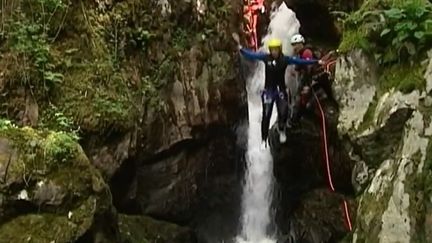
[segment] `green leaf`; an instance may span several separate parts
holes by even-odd
[[[383,30],[380,35],[382,37],[386,35],[391,32],[391,29],[387,28]]]
[[[428,31],[432,31],[432,19],[429,19],[427,20],[423,23],[424,27],[425,30]]]
[[[393,9],[387,10],[384,11],[385,15],[389,18],[398,20],[404,18],[406,16],[401,9],[391,8]]]
[[[374,10],[372,11],[366,11],[362,14],[361,19],[364,19],[369,16],[380,16],[378,15],[382,12],[378,10]]]
[[[407,22],[407,27],[411,30],[415,30],[418,26],[418,24],[411,21]]]
[[[402,29],[406,29],[408,28],[408,24],[405,22],[401,22],[397,23],[394,27],[394,30],[399,31],[404,30]]]
[[[416,31],[414,34],[415,37],[420,40],[421,39],[425,36],[425,32],[421,31]]]
[[[415,13],[416,17],[420,18],[426,13],[426,9],[421,7],[417,8],[416,7]]]
[[[398,35],[397,39],[399,42],[403,42],[405,40],[409,37],[409,34],[405,32],[400,32]]]

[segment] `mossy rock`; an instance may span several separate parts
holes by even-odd
[[[170,223],[155,220],[149,217],[145,216],[137,216],[119,215],[119,225],[123,240],[123,243],[151,243],[155,242],[162,243],[190,243],[197,242],[191,230],[185,227],[181,227],[177,225]]]
[[[0,128],[0,238],[6,242],[45,242],[72,242],[76,240],[89,230],[99,215],[111,213],[111,197],[108,187],[97,170],[92,166],[74,137],[70,134],[59,132],[40,131],[29,128],[21,128],[2,122]]]
[[[3,242],[30,242],[35,243],[58,242],[69,242],[77,240],[82,235],[91,227],[95,208],[95,198],[90,198],[78,208],[72,211],[70,220],[67,215],[62,215],[47,213],[36,213],[19,216],[0,226],[0,235]]]

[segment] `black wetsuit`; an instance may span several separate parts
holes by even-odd
[[[263,114],[261,126],[261,132],[262,140],[267,140],[273,106],[276,103],[278,115],[278,127],[280,131],[284,131],[285,129],[288,116],[288,99],[285,81],[285,71],[288,65],[296,64],[301,65],[312,64],[317,63],[317,60],[303,60],[299,58],[281,55],[280,57],[275,59],[269,54],[265,53],[255,52],[242,48],[241,52],[243,56],[250,60],[259,60],[264,62],[265,66],[265,88],[261,96],[263,108]]]

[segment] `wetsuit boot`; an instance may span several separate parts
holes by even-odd
[[[286,92],[287,91],[280,91],[276,101],[277,110],[278,114],[278,127],[279,139],[280,143],[285,143],[287,138],[286,135],[286,125],[288,117],[289,110],[288,107],[288,96]]]
[[[272,92],[264,91],[261,96],[262,100],[262,110],[263,108],[261,127],[261,135],[262,139],[261,148],[265,150],[268,146],[268,137],[270,122],[271,117],[274,103],[275,99],[271,93]]]

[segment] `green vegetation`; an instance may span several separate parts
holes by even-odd
[[[425,86],[425,80],[423,76],[425,71],[425,66],[419,63],[415,65],[405,64],[395,65],[389,66],[383,69],[379,80],[379,86],[381,90],[388,90],[393,87],[400,91],[404,93],[409,93],[415,90],[422,90]]]
[[[366,189],[363,195],[361,201],[357,214],[358,216],[356,222],[356,230],[359,242],[376,242],[382,226],[382,216],[388,206],[389,199],[393,191],[393,183],[391,182],[381,183],[382,190],[380,190],[376,193],[369,193]],[[395,173],[397,170],[397,164],[393,163],[389,169],[383,172],[386,174]],[[383,195],[377,195],[382,191]]]
[[[36,164],[39,164],[41,160],[50,164],[61,162],[65,163],[76,156],[79,151],[78,144],[78,136],[74,133],[68,133],[61,131],[57,132],[43,131],[38,131],[28,127],[20,128],[8,120],[0,119],[0,136],[8,138],[14,142],[14,146],[21,150],[23,153],[24,160],[32,161],[34,160]]]
[[[378,9],[373,9],[367,8],[368,4],[366,4],[374,1],[366,1],[365,5],[358,11],[349,16],[345,21],[344,25],[347,30],[340,48],[343,51],[348,51],[352,48],[356,47],[365,49],[367,51],[373,51],[374,56],[380,64],[392,63],[396,61],[404,61],[408,60],[412,57],[418,58],[418,54],[423,52],[432,46],[432,19],[432,4],[427,1],[415,0],[417,1],[408,1],[398,4],[388,5]]]
[[[143,50],[153,35],[143,29],[127,28],[125,25],[130,14],[125,10],[133,8],[117,8],[108,15],[103,15],[81,3],[72,3],[66,0],[39,0],[35,1],[21,0],[16,3],[17,8],[4,7],[7,11],[2,12],[2,37],[5,41],[0,46],[1,54],[11,58],[2,60],[0,66],[7,71],[5,78],[5,89],[0,97],[4,110],[2,116],[14,120],[22,119],[12,112],[18,107],[25,107],[25,103],[13,103],[21,102],[19,89],[29,93],[38,105],[40,115],[38,128],[69,132],[76,131],[79,126],[84,133],[90,131],[103,133],[108,129],[121,130],[130,129],[138,119],[138,115],[142,105],[143,95],[148,95],[148,84],[143,91],[140,82],[141,72],[124,68],[132,66],[125,56],[125,51],[132,46],[133,41],[139,42]],[[159,89],[153,89],[152,97],[158,96]],[[80,33],[73,33],[79,28]]]
[[[427,57],[426,53],[432,46],[432,3],[423,0],[407,1],[377,1],[371,0],[365,2],[359,10],[351,14],[344,22],[344,26],[345,30],[342,42],[339,47],[342,52],[346,52],[358,48],[373,56],[381,68],[380,88],[384,91],[394,87],[402,92],[407,93],[425,86],[421,72],[426,68],[419,63]]]
[[[18,58],[23,65],[20,81],[25,85],[31,88],[41,86],[45,89],[41,91],[46,92],[53,88],[56,83],[61,83],[63,79],[63,75],[57,72],[50,53],[50,46],[49,42],[53,39],[49,35],[52,20],[54,15],[62,11],[66,8],[66,4],[61,0],[39,0],[35,1],[20,1],[20,7],[13,13],[12,22],[5,23],[9,32],[4,33],[10,47],[16,54]],[[32,72],[37,72],[37,78],[35,81]],[[24,11],[28,6],[32,11]]]
[[[0,119],[0,133],[2,148],[0,152],[0,167],[8,168],[0,187],[0,193],[2,201],[0,205],[0,238],[6,242],[74,242],[90,228],[93,223],[94,217],[108,208],[111,202],[110,194],[107,187],[98,171],[92,166],[77,142],[77,137],[73,134],[68,133],[36,130],[28,127],[20,128],[7,120]],[[28,195],[25,199],[26,211],[16,210],[16,198],[19,193],[24,191]]]
[[[408,176],[405,185],[405,189],[409,194],[409,202],[410,200],[409,212],[411,220],[412,229],[415,234],[414,235],[413,242],[427,242],[425,235],[425,228],[424,226],[428,224],[425,222],[426,208],[425,202],[429,200],[424,200],[424,198],[428,198],[427,193],[425,196],[425,191],[427,190],[428,184],[426,184],[430,178],[428,179],[430,175],[430,171],[423,167],[423,173],[416,173],[416,169]],[[420,165],[422,157],[422,153],[419,151],[412,156],[412,162],[413,168],[418,168]]]
[[[188,60],[183,62],[180,58],[196,60],[198,69],[208,61],[215,51],[214,46],[202,40],[213,35],[219,49],[226,50],[218,39],[227,28],[232,10],[229,0],[210,4],[201,19],[197,20],[194,4],[173,5],[172,12],[167,16],[160,16],[158,8],[148,8],[148,4],[134,1],[124,1],[116,3],[107,9],[95,7],[95,4],[84,1],[56,0],[17,0],[12,7],[8,1],[1,13],[0,46],[0,70],[6,70],[1,79],[4,86],[0,87],[1,116],[18,122],[24,120],[20,112],[28,107],[27,100],[31,99],[37,108],[37,127],[46,130],[63,131],[67,133],[96,133],[105,134],[113,131],[124,132],[129,130],[139,123],[145,111],[163,111],[167,107],[165,103],[166,91],[176,79],[182,81],[189,73]],[[194,53],[187,55],[193,46]],[[178,72],[181,66],[185,73]]]
[[[51,129],[55,131],[64,131],[74,135],[76,137],[78,137],[79,128],[75,125],[72,118],[66,115],[57,107],[51,104],[48,108],[48,109],[43,110],[42,120],[39,123],[39,127],[43,129]]]
[[[412,58],[418,59],[420,54],[431,48],[432,34],[432,4],[427,1],[416,0],[402,3],[397,5],[383,7],[383,9],[368,9],[366,4],[358,11],[349,16],[345,21],[345,27],[348,31],[346,32],[340,48],[343,52],[355,47],[364,49],[367,51],[372,51],[375,57],[380,64],[393,63],[399,61],[406,61]]]

